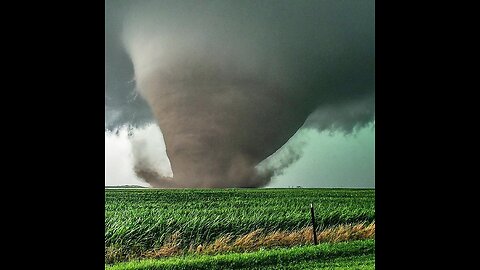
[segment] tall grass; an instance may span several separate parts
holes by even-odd
[[[310,225],[309,204],[314,204],[318,232],[331,227],[343,224],[372,223],[375,219],[374,190],[316,189],[235,189],[213,190],[156,190],[152,189],[138,190],[106,190],[105,192],[105,252],[112,254],[120,250],[133,254],[140,254],[153,250],[159,250],[167,245],[176,234],[181,235],[173,249],[186,249],[210,243],[227,236],[236,239],[258,230],[265,234],[283,231],[300,231]],[[117,254],[120,258],[126,254]]]
[[[226,234],[221,236],[211,243],[205,243],[197,246],[192,245],[187,249],[181,249],[182,235],[178,232],[174,233],[166,242],[163,246],[140,253],[135,254],[121,248],[116,248],[110,247],[106,250],[105,259],[106,263],[114,263],[136,259],[155,258],[159,258],[189,254],[206,254],[211,255],[232,252],[249,252],[267,248],[288,247],[299,245],[309,245],[312,243],[313,233],[311,228],[306,228],[296,231],[277,231],[267,233],[260,229],[235,238],[230,234]],[[332,243],[355,240],[374,239],[375,235],[375,223],[369,224],[340,225],[317,232],[319,243]]]

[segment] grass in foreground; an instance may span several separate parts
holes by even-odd
[[[354,241],[337,243],[325,243],[314,246],[294,247],[269,250],[265,250],[249,253],[235,253],[211,256],[205,255],[192,255],[181,257],[173,257],[164,259],[136,261],[116,264],[112,266],[105,265],[106,270],[150,270],[165,269],[169,270],[184,269],[284,269],[317,269],[321,268],[338,269],[374,269],[375,265],[375,240],[358,240]]]
[[[153,250],[158,250],[168,245],[175,233],[180,232],[178,248],[183,250],[195,247],[208,245],[223,237],[230,237],[236,239],[261,229],[263,233],[273,235],[277,232],[293,232],[300,231],[311,225],[309,204],[314,203],[318,231],[343,224],[369,224],[375,220],[375,195],[374,190],[324,189],[206,189],[160,190],[156,189],[105,189],[105,254],[124,252],[132,258]]]
[[[133,259],[158,258],[190,254],[206,254],[210,255],[231,252],[237,252],[254,251],[265,248],[288,247],[299,245],[307,245],[311,243],[313,238],[313,233],[311,228],[306,228],[296,231],[279,231],[266,233],[259,229],[244,235],[235,238],[229,234],[221,236],[211,243],[206,243],[196,246],[192,245],[188,248],[181,249],[182,240],[180,232],[175,233],[163,246],[142,253],[136,254],[118,247],[111,246],[106,249],[105,257],[106,263],[112,263],[131,260]],[[374,239],[375,235],[375,222],[367,225],[362,223],[354,225],[340,225],[325,229],[321,231],[317,231],[317,236],[319,243],[327,242],[332,243],[355,240],[366,239]]]
[[[375,269],[375,254],[371,254],[354,256],[345,257],[341,257],[322,261],[315,261],[295,262],[285,265],[273,265],[265,267],[252,267],[246,269],[253,270],[275,270],[279,269],[298,270],[313,270],[324,269],[347,270],[353,270],[351,269],[359,270],[363,269],[367,270]]]

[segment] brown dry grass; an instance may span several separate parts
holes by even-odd
[[[181,246],[181,236],[180,232],[177,231],[166,240],[166,243],[159,248],[148,251],[143,253],[141,257],[148,258],[155,258],[166,257],[175,255],[183,253],[180,244]]]
[[[312,229],[307,227],[296,231],[277,231],[264,233],[264,229],[258,229],[247,234],[239,236],[235,238],[229,234],[221,236],[211,243],[202,244],[197,246],[190,245],[187,249],[180,248],[181,238],[181,234],[177,232],[169,238],[164,245],[158,248],[142,253],[140,257],[145,258],[158,258],[179,255],[187,253],[204,254],[215,254],[233,251],[238,252],[259,250],[260,248],[287,247],[298,245],[312,244],[313,234]],[[375,222],[368,224],[363,223],[355,224],[345,224],[327,228],[317,232],[317,238],[319,243],[326,242],[338,242],[363,239],[370,239],[375,237]],[[117,259],[119,255],[113,252],[109,252]]]

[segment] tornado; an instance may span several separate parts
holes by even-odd
[[[124,53],[125,66],[130,66],[131,79],[124,76],[144,104],[138,103],[144,113],[146,107],[162,133],[174,177],[163,176],[147,162],[136,162],[134,169],[137,175],[154,187],[170,188],[255,187],[265,186],[274,174],[275,168],[259,170],[258,165],[276,152],[301,128],[314,128],[320,131],[338,129],[348,134],[374,120],[374,1],[118,1],[108,0],[105,9],[116,12],[110,15],[112,30],[107,38],[106,49]],[[126,122],[135,122],[127,111],[126,106],[114,106],[109,110],[117,112],[115,119]],[[106,99],[114,99],[123,96],[106,87]],[[141,149],[136,149],[133,156],[141,156]],[[292,151],[292,157],[298,154]]]

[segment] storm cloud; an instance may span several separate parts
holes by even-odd
[[[108,0],[106,6],[106,129],[114,129],[126,123],[140,126],[155,120],[161,130],[174,177],[161,175],[153,163],[145,161],[143,144],[132,145],[136,174],[154,187],[255,187],[267,185],[271,177],[299,158],[301,151],[291,148],[284,150],[278,166],[267,166],[272,162],[263,162],[278,150],[303,126],[320,130],[337,130],[350,133],[374,120],[374,86],[375,66],[374,1],[145,1]],[[259,164],[268,164],[259,169]]]

